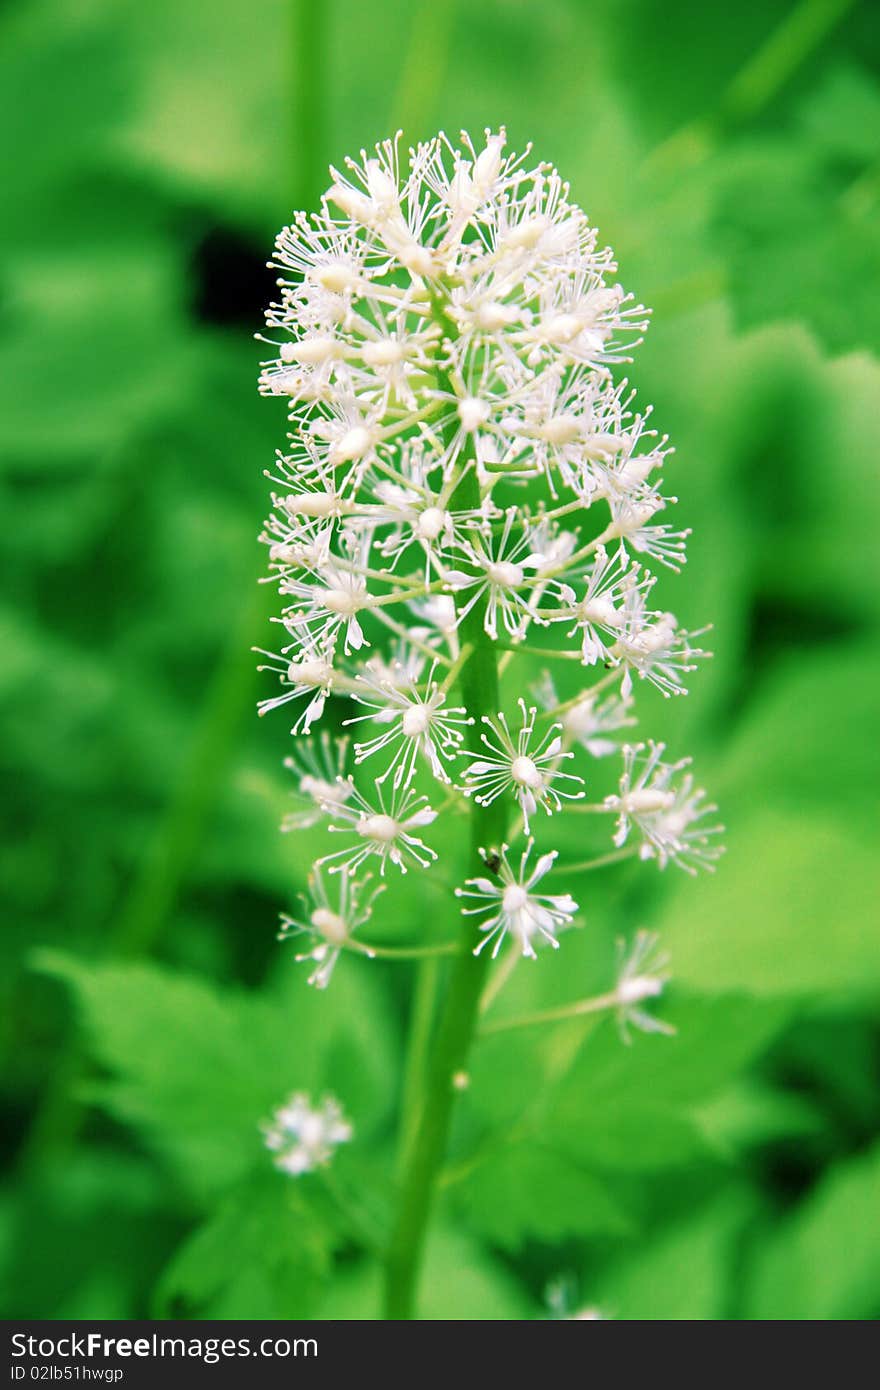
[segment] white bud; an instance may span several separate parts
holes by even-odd
[[[488,404],[474,397],[466,397],[458,402],[458,414],[465,431],[470,433],[476,430],[488,420],[490,413],[490,408]]]
[[[637,976],[630,979],[622,979],[619,983],[616,990],[616,999],[620,1005],[630,1005],[635,1004],[645,999],[659,996],[663,989],[663,980],[648,976]]]
[[[344,214],[352,219],[365,225],[370,225],[374,219],[375,210],[373,202],[364,195],[345,185],[336,183],[330,188],[327,195],[329,199],[337,205]]]
[[[381,339],[377,341],[368,342],[363,345],[361,352],[364,361],[370,366],[389,366],[398,364],[406,358],[406,348],[404,343],[394,339]]]
[[[536,247],[547,229],[548,223],[545,216],[534,216],[524,220],[516,226],[509,230],[503,240],[503,246],[508,249],[517,250],[530,250]]]
[[[447,521],[447,513],[438,507],[428,507],[420,514],[416,527],[416,531],[420,538],[430,541],[436,540],[445,528]]]
[[[488,195],[501,170],[501,155],[504,145],[504,135],[500,133],[489,137],[486,146],[475,161],[473,171],[473,181],[481,201]]]
[[[397,822],[390,816],[386,814],[374,814],[363,818],[358,822],[357,831],[362,837],[370,839],[382,844],[389,844],[397,837],[399,830]]]
[[[313,277],[320,286],[332,293],[343,293],[355,289],[359,282],[359,278],[351,265],[341,261],[336,261],[316,266],[312,273]]]
[[[332,679],[333,673],[332,664],[320,658],[315,659],[295,660],[290,662],[287,669],[287,679],[290,684],[317,687],[329,684]]]
[[[342,945],[348,938],[348,931],[345,921],[342,917],[326,907],[318,907],[311,914],[310,921],[317,931],[332,945]]]
[[[524,579],[524,569],[519,565],[510,561],[497,561],[486,566],[486,574],[491,584],[507,588],[515,588],[522,584]]]
[[[428,711],[422,707],[418,706],[406,709],[402,718],[402,730],[407,737],[414,738],[418,737],[426,732],[429,726],[430,720]]]
[[[340,358],[344,353],[344,345],[335,338],[327,336],[321,336],[305,339],[297,343],[285,343],[281,349],[282,360],[290,363],[295,362],[302,365],[320,365],[327,361]]]
[[[347,462],[362,458],[371,451],[377,440],[377,433],[363,424],[352,428],[333,444],[331,451],[332,462]]]
[[[528,903],[528,893],[525,887],[515,883],[507,886],[504,890],[502,897],[502,904],[505,912],[512,913],[520,911]]]
[[[513,761],[511,767],[511,775],[514,782],[533,791],[542,790],[544,785],[544,780],[533,760],[527,756],[518,756]]]

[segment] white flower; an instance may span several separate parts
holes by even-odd
[[[540,806],[549,814],[561,807],[562,800],[583,798],[583,778],[560,771],[558,763],[574,755],[563,750],[559,724],[551,725],[544,737],[532,744],[537,712],[535,707],[527,708],[521,697],[518,702],[522,721],[514,739],[503,712],[499,712],[496,722],[484,715],[482,721],[494,737],[481,733],[480,738],[489,754],[463,751],[460,755],[476,759],[463,772],[467,784],[464,789],[479,805],[489,805],[501,795],[510,791],[518,804],[528,833],[530,818]],[[568,790],[559,783],[575,783],[580,790]]]
[[[669,978],[667,954],[657,952],[658,935],[640,928],[630,946],[622,937],[617,940],[617,981],[615,989],[618,1025],[623,1042],[630,1043],[629,1026],[645,1032],[654,1032],[672,1035],[676,1032],[673,1027],[645,1011],[641,1006],[645,1001],[659,997]]]
[[[399,636],[414,608],[437,618],[436,640],[455,661],[461,624],[478,605],[488,637],[523,642],[530,623],[568,622],[586,665],[618,661],[666,689],[677,687],[694,654],[678,634],[673,642],[666,615],[647,613],[645,598],[653,582],[620,547],[612,557],[584,526],[594,503],[606,498],[613,518],[603,537],[625,536],[632,548],[673,567],[680,565],[684,535],[651,520],[664,501],[650,480],[669,450],[646,425],[649,411],[634,416],[627,382],[613,383],[609,368],[633,348],[647,325],[646,312],[617,284],[615,263],[554,169],[505,152],[503,131],[455,145],[442,135],[409,152],[408,165],[395,138],[337,169],[319,215],[297,217],[277,240],[281,297],[266,317],[278,357],[264,364],[263,389],[290,397],[291,449],[276,461],[279,490],[265,536],[287,606],[282,621],[302,648],[340,662],[368,645],[364,614]],[[537,523],[526,509],[492,495],[530,476],[543,478],[556,511],[539,504]],[[479,486],[479,506],[462,507],[458,490],[470,472]],[[303,728],[321,713],[320,699],[310,706]]]
[[[493,640],[497,640],[499,616],[506,631],[514,641],[521,641],[533,616],[528,589],[528,573],[540,568],[541,558],[533,552],[530,534],[516,508],[511,508],[506,511],[503,525],[498,536],[485,537],[476,529],[472,530],[461,548],[463,557],[470,567],[470,571],[448,570],[444,573],[445,583],[457,593],[468,592],[467,600],[458,609],[458,622],[462,622],[480,598],[486,597],[484,630]],[[519,536],[512,535],[518,524],[521,529]]]
[[[294,832],[324,820],[342,847],[317,860],[315,891],[326,896],[321,867],[340,878],[339,897],[317,904],[288,929],[309,932],[315,984],[324,984],[365,903],[354,877],[364,865],[427,868],[437,856],[419,835],[438,815],[415,789],[419,777],[448,785],[458,766],[465,793],[482,806],[507,798],[527,837],[540,808],[550,815],[584,794],[582,778],[566,770],[577,744],[592,757],[607,757],[630,724],[635,676],[668,694],[684,693],[686,676],[703,654],[672,614],[654,606],[655,576],[641,561],[680,571],[688,533],[660,516],[673,502],[660,479],[670,448],[619,372],[648,326],[648,312],[618,283],[616,263],[555,168],[507,150],[505,132],[487,130],[481,139],[437,137],[407,151],[397,136],[339,166],[316,214],[298,214],[276,240],[278,292],[268,312],[260,390],[285,399],[289,438],[269,471],[273,505],[263,532],[286,645],[261,653],[282,687],[260,710],[294,704],[293,733],[307,735],[333,704],[332,720],[359,727],[354,760],[373,771],[372,786],[360,791],[343,767],[343,749],[325,738],[292,753],[297,802],[283,824]],[[620,792],[597,808],[617,814],[615,844],[635,843],[640,857],[691,869],[716,857],[705,801],[680,762],[667,769],[654,745],[627,750]],[[525,955],[571,920],[572,899],[538,891],[555,853],[542,855],[527,879],[530,839],[517,877],[502,853],[497,876],[470,880],[464,895],[482,901],[484,943],[512,934]],[[519,716],[501,701],[526,689],[521,651],[539,627],[547,635],[531,654],[595,670],[597,678],[560,703],[550,675],[534,691],[549,718],[537,732],[537,711],[519,698]],[[463,752],[465,727],[481,719],[480,748]],[[460,800],[457,786],[442,804]]]
[[[270,670],[278,674],[285,689],[281,695],[259,702],[258,709],[261,716],[289,701],[307,698],[307,702],[293,726],[291,733],[309,732],[311,726],[322,714],[326,698],[333,686],[336,678],[333,662],[334,651],[327,652],[309,646],[291,661],[286,653],[276,654],[256,647],[257,652],[268,657],[273,664],[259,666],[258,670]]]
[[[298,605],[285,610],[284,622],[289,632],[301,645],[326,649],[335,646],[337,636],[342,635],[345,655],[368,644],[358,616],[371,604],[366,581],[357,570],[327,560],[314,569],[307,569],[307,579],[285,578],[281,591],[296,598]]]
[[[467,880],[465,887],[456,889],[456,896],[477,901],[479,906],[461,908],[464,915],[490,914],[478,926],[485,936],[473,953],[478,954],[494,938],[493,958],[497,956],[506,935],[510,933],[524,956],[535,958],[534,940],[542,939],[555,948],[559,945],[556,934],[561,928],[569,925],[579,907],[570,895],[552,895],[534,890],[551,869],[557,857],[557,850],[541,855],[530,875],[527,864],[535,841],[530,838],[521,857],[518,875],[508,861],[508,845],[503,845],[496,867],[492,865],[497,881],[482,877]],[[483,851],[484,860],[490,865],[490,857]]]
[[[455,759],[464,736],[459,726],[473,723],[462,707],[446,708],[445,695],[434,678],[434,666],[421,692],[414,678],[401,669],[389,680],[365,671],[357,677],[353,698],[372,712],[367,715],[352,717],[344,721],[347,726],[367,721],[387,726],[384,731],[364,742],[355,744],[357,764],[379,753],[391,753],[385,770],[376,778],[377,784],[383,784],[393,772],[392,788],[409,787],[415,775],[419,755],[426,759],[435,778],[444,782],[451,780],[442,762]]]
[[[581,657],[583,665],[594,665],[599,661],[617,662],[616,649],[622,634],[631,620],[629,607],[635,594],[643,597],[653,584],[653,577],[643,572],[638,564],[631,564],[626,549],[621,544],[613,556],[609,556],[604,546],[598,545],[585,592],[580,600],[570,586],[564,586],[563,600],[568,606],[560,611],[560,616],[575,620],[568,636],[579,632],[581,639]]]
[[[285,1103],[274,1112],[271,1121],[263,1127],[265,1145],[274,1155],[274,1166],[291,1176],[298,1176],[329,1163],[336,1146],[351,1139],[353,1130],[336,1099],[327,1095],[314,1107],[307,1094],[299,1092],[291,1095]]]
[[[619,746],[616,740],[609,736],[625,728],[634,726],[637,721],[629,715],[634,699],[613,692],[603,697],[587,690],[574,699],[561,704],[551,675],[546,671],[532,690],[541,705],[550,715],[557,715],[567,738],[580,743],[593,758],[602,758],[617,752]]]
[[[617,814],[617,826],[614,838],[615,845],[622,848],[633,831],[641,837],[639,858],[655,859],[661,869],[671,861],[693,875],[699,867],[710,868],[723,851],[712,839],[723,831],[719,824],[706,828],[700,822],[718,809],[713,804],[703,804],[706,792],[694,789],[692,774],[679,775],[692,762],[688,757],[672,764],[662,761],[665,744],[650,742],[623,747],[624,764],[618,794],[606,797],[604,808]]]
[[[639,609],[640,593],[634,593],[631,597],[626,627],[614,649],[614,655],[626,663],[627,668],[621,688],[626,696],[632,691],[632,671],[636,671],[640,679],[646,679],[667,696],[687,693],[682,677],[697,668],[695,663],[711,654],[690,644],[692,640],[707,629],[692,633],[680,629],[675,615],[669,612],[644,615]]]
[[[647,489],[640,495],[626,496],[619,500],[611,500],[611,509],[616,533],[638,552],[649,556],[677,574],[686,561],[686,542],[691,533],[690,528],[676,531],[666,524],[651,525],[652,518],[669,503],[677,502],[675,498],[663,498],[654,489]]]
[[[331,895],[319,865],[315,865],[309,878],[309,898],[301,897],[303,916],[285,915],[281,918],[280,940],[305,935],[313,942],[310,951],[296,956],[297,962],[312,961],[316,965],[307,982],[321,990],[327,987],[341,951],[347,946],[356,930],[370,918],[375,900],[383,890],[382,885],[369,892],[370,876],[356,881],[345,869],[336,876],[337,891]],[[371,954],[368,949],[362,948],[367,955]]]
[[[328,814],[329,808],[346,799],[349,793],[349,785],[343,778],[348,740],[344,738],[333,740],[325,730],[318,739],[305,739],[297,744],[295,753],[285,759],[284,764],[294,775],[296,782],[294,798],[298,804],[296,809],[286,814],[282,822],[282,831],[289,832],[306,829],[318,823]]]
[[[330,863],[330,873],[346,871],[353,873],[370,857],[379,858],[380,874],[384,876],[386,864],[391,862],[403,873],[407,873],[407,859],[424,869],[438,856],[412,832],[432,824],[438,814],[427,805],[427,796],[418,796],[409,788],[394,788],[390,801],[386,802],[383,786],[376,786],[378,804],[370,804],[349,777],[349,793],[346,799],[334,808],[332,818],[336,823],[330,825],[329,830],[354,835],[356,840],[352,845],[322,857],[318,864]]]

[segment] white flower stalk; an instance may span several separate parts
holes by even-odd
[[[346,738],[332,739],[327,731],[323,731],[318,738],[308,738],[298,742],[295,752],[284,760],[284,765],[293,775],[296,785],[291,795],[296,804],[294,809],[284,816],[281,827],[285,833],[308,829],[322,821],[334,806],[347,799],[350,793],[350,785],[344,778],[348,742]]]
[[[432,824],[438,814],[427,805],[427,796],[417,796],[411,788],[394,788],[390,799],[386,801],[383,785],[376,784],[376,803],[369,802],[349,778],[348,795],[333,807],[329,830],[355,836],[354,843],[322,857],[316,864],[330,864],[330,873],[354,873],[370,858],[378,858],[380,875],[384,876],[387,863],[391,863],[404,874],[413,863],[425,869],[438,855],[413,832]]]
[[[342,950],[350,946],[354,932],[370,918],[375,900],[383,890],[383,885],[370,890],[370,874],[358,881],[345,870],[336,875],[333,889],[325,880],[320,865],[315,865],[310,876],[308,898],[300,894],[303,911],[301,916],[283,914],[278,939],[307,937],[311,949],[296,956],[297,963],[311,961],[315,966],[307,982],[321,990],[327,987]],[[364,955],[371,956],[369,948],[363,947]]]
[[[330,1163],[336,1146],[352,1139],[353,1129],[335,1098],[327,1095],[314,1106],[306,1093],[293,1093],[285,1103],[274,1112],[271,1121],[263,1126],[264,1142],[267,1149],[274,1154],[274,1166],[290,1176],[296,1177]]]
[[[482,720],[493,736],[484,732],[479,735],[486,752],[464,752],[460,755],[475,759],[463,772],[465,795],[472,795],[478,805],[491,805],[496,798],[509,793],[519,806],[526,833],[530,832],[530,820],[539,806],[549,814],[561,808],[563,799],[581,799],[584,795],[582,777],[561,771],[559,763],[575,755],[563,749],[560,724],[553,724],[544,736],[533,742],[537,712],[536,707],[527,708],[521,697],[519,703],[521,723],[514,736],[502,711],[494,721],[485,715]],[[578,789],[570,790],[565,783],[574,783]]]
[[[357,677],[357,687],[352,693],[356,702],[370,710],[370,714],[350,717],[344,724],[353,725],[369,721],[386,727],[384,731],[364,743],[355,743],[355,763],[360,763],[384,752],[391,757],[385,769],[375,780],[379,786],[393,773],[392,788],[409,787],[415,775],[419,758],[425,758],[436,780],[448,783],[451,779],[443,764],[455,759],[464,736],[461,728],[473,722],[462,707],[447,708],[445,693],[434,678],[434,667],[421,692],[414,678],[401,668],[388,679],[366,671]]]
[[[617,941],[617,980],[615,992],[618,1029],[624,1042],[630,1043],[629,1027],[648,1033],[660,1033],[671,1036],[676,1032],[673,1027],[645,1010],[642,1006],[645,1002],[660,996],[669,978],[668,954],[658,951],[658,934],[641,929],[637,932],[631,946],[622,938]]]
[[[714,804],[704,804],[705,792],[695,788],[691,773],[679,776],[691,764],[689,757],[670,764],[663,761],[664,744],[651,742],[624,746],[624,765],[618,793],[605,798],[604,809],[618,814],[614,845],[624,847],[632,834],[640,839],[638,854],[642,860],[654,859],[662,870],[671,861],[692,875],[699,868],[711,869],[723,850],[714,840],[724,829],[719,825],[703,826],[702,819],[718,810]]]
[[[688,530],[668,520],[676,501],[662,481],[671,448],[619,369],[639,345],[650,315],[619,283],[615,261],[555,168],[508,150],[503,130],[455,143],[442,134],[406,152],[395,138],[337,168],[315,215],[297,214],[276,240],[278,291],[267,317],[261,391],[285,401],[289,439],[271,468],[271,513],[263,532],[283,637],[262,655],[281,688],[260,703],[261,712],[291,704],[297,739],[321,726],[354,728],[357,784],[329,739],[292,753],[297,803],[284,824],[293,831],[324,823],[335,844],[316,861],[311,902],[285,930],[306,936],[315,985],[323,985],[374,900],[362,886],[361,870],[430,872],[437,857],[428,832],[438,815],[463,812],[471,874],[457,894],[465,899],[459,942],[411,943],[407,955],[456,950],[446,1002],[440,1005],[426,1096],[401,1191],[401,1221],[391,1242],[391,1317],[411,1317],[411,1287],[448,1123],[450,1089],[464,1073],[484,979],[506,938],[526,957],[557,940],[578,909],[573,897],[545,891],[558,814],[614,813],[615,848],[568,865],[590,871],[625,858],[708,867],[719,853],[705,800],[683,763],[664,765],[659,744],[625,747],[620,791],[600,805],[584,805],[584,775],[635,721],[634,686],[646,682],[667,695],[681,695],[702,653],[692,632],[668,609],[665,587],[683,567]],[[622,973],[617,986],[622,1022],[639,1028],[646,981],[661,978],[640,964]],[[535,693],[541,716],[521,697],[535,676],[524,652],[549,666]],[[465,750],[467,726],[480,728],[480,747]],[[580,686],[556,697],[574,667]]]
[[[484,859],[495,875],[495,880],[479,877],[467,880],[464,887],[456,889],[456,896],[475,901],[480,905],[460,909],[465,916],[489,914],[478,924],[485,937],[473,950],[478,955],[489,942],[494,941],[492,956],[496,958],[506,937],[509,933],[524,957],[537,958],[533,942],[541,940],[558,949],[557,932],[570,925],[579,906],[569,894],[555,895],[535,890],[551,869],[557,857],[557,850],[541,855],[529,874],[528,863],[535,841],[530,838],[521,856],[518,873],[513,870],[508,858],[509,845],[502,845],[496,866],[491,855],[484,853]]]

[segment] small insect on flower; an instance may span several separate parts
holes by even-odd
[[[623,747],[624,766],[618,794],[605,797],[604,809],[618,814],[614,843],[620,849],[634,829],[642,838],[638,853],[641,860],[655,859],[662,870],[671,861],[692,875],[701,867],[711,869],[724,850],[712,840],[724,830],[719,824],[706,828],[700,824],[703,817],[718,810],[714,804],[702,804],[706,794],[702,789],[694,790],[692,774],[687,773],[676,783],[676,777],[692,762],[688,757],[672,764],[662,761],[665,744],[651,741]]]
[[[541,856],[529,875],[528,863],[535,840],[529,837],[516,874],[507,857],[509,846],[502,845],[497,869],[498,883],[482,877],[467,880],[465,886],[456,890],[456,897],[476,900],[479,906],[461,908],[463,916],[489,914],[478,926],[485,935],[473,952],[476,956],[494,938],[493,958],[497,957],[506,936],[509,932],[525,957],[536,958],[534,941],[541,938],[555,948],[559,946],[556,933],[570,924],[579,907],[570,895],[552,895],[534,890],[554,865],[558,851],[552,851]],[[489,853],[481,851],[485,862],[489,863]]]
[[[632,1027],[644,1032],[674,1035],[676,1030],[670,1025],[648,1013],[641,1007],[642,1003],[661,994],[669,978],[668,955],[657,951],[658,934],[640,928],[630,946],[622,937],[617,940],[617,982],[615,991],[617,1022],[622,1040],[628,1045],[631,1041],[628,1030]]]
[[[378,805],[372,805],[355,786],[352,779],[348,778],[349,796],[334,809],[334,818],[343,824],[330,824],[329,831],[352,834],[356,837],[355,843],[320,859],[317,864],[331,864],[329,872],[336,873],[346,870],[352,874],[370,857],[378,857],[382,877],[389,861],[406,874],[408,867],[407,860],[424,868],[437,858],[435,851],[423,843],[413,832],[433,823],[437,814],[427,803],[427,796],[417,796],[411,788],[395,788],[387,804],[382,785],[376,785]]]
[[[353,1128],[345,1117],[338,1101],[331,1096],[325,1096],[313,1107],[307,1094],[298,1092],[291,1095],[285,1103],[274,1112],[271,1121],[262,1127],[265,1145],[274,1155],[274,1166],[291,1176],[298,1176],[328,1164],[336,1147],[352,1138]]]
[[[540,805],[548,814],[560,809],[563,799],[575,800],[584,797],[583,778],[560,771],[559,762],[574,755],[563,749],[560,724],[552,725],[545,736],[532,747],[537,711],[535,707],[527,708],[521,697],[519,701],[522,723],[514,739],[503,712],[499,712],[496,722],[484,716],[482,721],[494,736],[494,741],[484,732],[479,736],[490,756],[464,751],[460,755],[476,759],[464,771],[466,796],[472,794],[478,805],[489,805],[504,793],[511,792],[520,807],[527,835],[530,828],[530,818]],[[559,783],[575,783],[579,790],[570,790]]]
[[[327,987],[342,950],[350,946],[354,932],[370,918],[375,900],[384,889],[382,885],[370,890],[371,875],[357,881],[344,869],[336,876],[337,890],[333,895],[324,880],[320,864],[315,864],[309,878],[309,897],[299,896],[304,909],[302,916],[282,915],[279,941],[304,936],[313,943],[310,950],[296,956],[297,962],[311,961],[316,965],[307,982],[322,990]],[[373,956],[369,948],[360,947],[361,952],[368,957]]]

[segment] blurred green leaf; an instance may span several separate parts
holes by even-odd
[[[588,1296],[606,1317],[624,1320],[724,1320],[736,1276],[736,1238],[751,1213],[750,1202],[736,1194],[700,1211],[694,1219],[661,1233],[651,1243],[640,1243],[628,1258],[617,1262],[602,1278],[588,1281]]]
[[[203,1199],[230,1186],[254,1166],[267,1163],[259,1126],[294,1090],[335,1093],[363,1139],[388,1109],[393,1068],[388,1027],[376,978],[340,969],[326,997],[307,987],[301,972],[273,997],[214,987],[209,982],[147,965],[88,965],[45,951],[35,961],[39,968],[64,980],[74,990],[92,1056],[111,1072],[112,1079],[90,1084],[88,1098],[140,1132],[168,1157],[185,1186]]]
[[[873,995],[880,985],[880,938],[869,928],[877,899],[877,858],[860,823],[842,815],[785,811],[776,805],[758,809],[728,827],[728,852],[717,873],[693,891],[693,885],[679,885],[664,905],[662,920],[679,981],[702,990],[717,987],[720,982],[765,996],[792,996],[849,990],[858,995]]]
[[[514,1253],[530,1239],[553,1245],[575,1237],[620,1236],[631,1231],[632,1221],[604,1182],[570,1158],[533,1141],[499,1147],[462,1178],[460,1200],[468,1225],[493,1245]]]
[[[853,1320],[876,1317],[880,1311],[880,1254],[876,1239],[876,1214],[880,1207],[880,1146],[867,1153],[834,1166],[794,1212],[775,1229],[767,1231],[757,1253],[747,1306],[748,1318],[765,1320]]]
[[[185,1241],[163,1273],[157,1287],[156,1309],[159,1316],[181,1317],[270,1319],[311,1316],[329,1270],[328,1235],[292,1180],[272,1173],[243,1185],[222,1202],[214,1214]]]
[[[673,997],[662,1009],[662,1017],[678,1030],[673,1038],[635,1035],[629,1048],[622,1045],[614,1027],[607,1025],[590,1038],[554,1097],[548,1119],[548,1131],[561,1148],[601,1167],[636,1171],[691,1162],[704,1151],[704,1141],[695,1122],[694,1108],[715,1094],[770,1043],[786,1021],[789,1011],[783,1004],[755,1001],[744,995],[718,995],[700,999]]]

